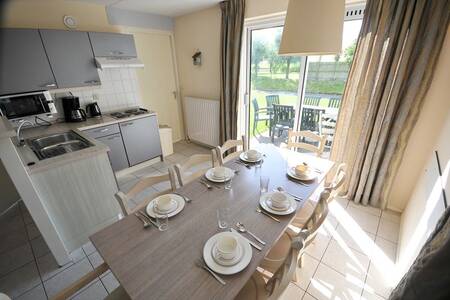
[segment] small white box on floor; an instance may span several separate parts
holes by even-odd
[[[173,154],[173,149],[172,132],[172,128],[166,125],[160,125],[159,128],[159,132],[161,141],[161,145],[163,157],[169,156],[169,155]]]

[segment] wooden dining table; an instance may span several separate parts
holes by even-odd
[[[270,144],[255,147],[266,155],[260,169],[254,166],[249,169],[233,160],[224,165],[239,172],[233,178],[231,191],[221,188],[208,189],[197,180],[177,189],[176,193],[186,196],[192,200],[178,215],[170,218],[168,230],[162,232],[154,227],[144,229],[141,221],[135,215],[130,215],[94,234],[90,238],[96,249],[131,299],[233,299],[247,282],[270,249],[278,240],[294,217],[295,213],[285,216],[277,216],[279,223],[255,210],[259,206],[261,174],[270,178],[269,191],[281,185],[286,191],[304,199],[297,203],[299,211],[305,202],[323,183],[324,179],[334,165],[332,161],[301,153],[278,148]],[[201,258],[204,244],[209,238],[223,230],[218,228],[217,210],[224,207],[229,209],[230,224],[234,229],[237,221],[245,224],[246,228],[268,243],[259,251],[253,248],[251,263],[242,271],[233,275],[219,275],[226,281],[226,285],[222,285],[207,272],[195,265],[195,261]],[[307,162],[314,169],[318,169],[316,179],[303,185],[285,175],[288,164]],[[253,240],[250,236],[243,234],[246,238]]]

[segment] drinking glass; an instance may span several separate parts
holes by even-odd
[[[233,177],[231,177],[226,183],[225,181],[225,186],[223,187],[227,190],[231,190],[232,186]]]
[[[167,230],[169,225],[168,222],[168,215],[166,214],[159,214],[157,215],[156,216],[156,222],[158,226],[159,231],[165,231]]]
[[[270,179],[269,176],[263,175],[262,175],[260,177],[260,190],[261,194],[269,192],[268,191],[269,183]]]
[[[217,215],[218,225],[220,229],[224,229],[228,228],[230,223],[229,218],[229,209],[227,208],[219,208],[217,211]]]

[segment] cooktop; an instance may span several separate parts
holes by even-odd
[[[132,109],[128,109],[123,111],[118,111],[110,114],[113,118],[120,119],[139,115],[144,114],[148,112],[148,110],[143,108],[136,108]]]

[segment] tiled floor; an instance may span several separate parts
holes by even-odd
[[[389,295],[391,281],[386,277],[390,269],[395,267],[395,259],[399,222],[399,216],[391,212],[381,212],[377,209],[359,206],[342,199],[331,204],[331,213],[313,244],[309,246],[305,254],[303,268],[297,270],[299,282],[291,283],[281,299],[384,299]],[[0,218],[0,291],[16,299],[31,299],[36,300],[47,299],[103,262],[90,242],[71,254],[73,261],[59,268],[25,207],[21,203]],[[150,174],[160,174],[166,171],[168,165],[180,162],[197,153],[210,153],[209,149],[184,142],[174,144],[175,154],[169,156],[165,162],[161,162],[119,179],[120,190],[126,190],[130,188],[143,176]],[[72,299],[87,299],[91,300],[102,299],[117,287],[118,283],[111,272],[107,272],[75,295]],[[153,193],[168,188],[162,185],[146,192],[136,202]]]

